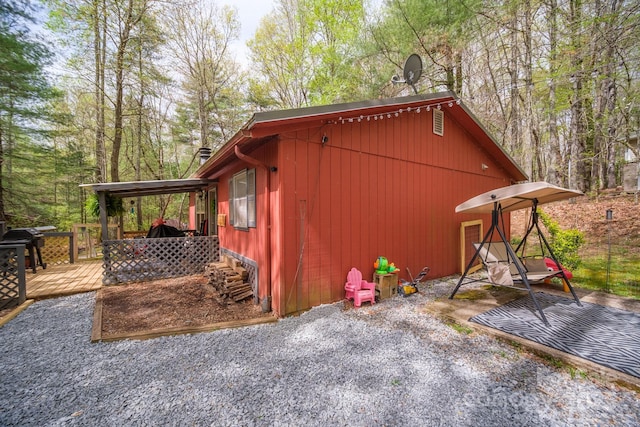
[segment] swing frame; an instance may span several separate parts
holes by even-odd
[[[458,206],[455,212],[486,212],[487,206],[491,206],[491,225],[460,278],[449,299],[453,299],[461,286],[480,281],[486,281],[486,279],[475,279],[469,280],[468,275],[475,262],[480,256],[480,252],[485,245],[490,245],[494,238],[494,233],[498,234],[507,252],[507,261],[511,259],[518,260],[517,253],[524,245],[532,231],[536,230],[544,250],[546,248],[551,259],[555,262],[560,270],[551,276],[561,276],[578,306],[582,305],[565,272],[550,246],[539,225],[539,219],[537,208],[540,203],[538,196],[543,197],[545,201],[556,201],[583,194],[579,192],[560,188],[547,183],[526,183],[507,187],[480,195]],[[530,223],[521,242],[515,250],[511,247],[504,230],[504,220],[503,216],[505,212],[522,208],[523,204],[530,205],[531,210]],[[527,276],[527,271],[521,262],[514,262],[520,280],[524,285],[526,289],[518,288],[516,289],[527,290],[542,320],[546,326],[550,325],[532,290],[530,281]],[[503,201],[507,203],[507,208],[503,208]],[[486,200],[487,196],[491,200]]]

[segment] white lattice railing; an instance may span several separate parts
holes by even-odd
[[[203,273],[208,263],[220,261],[218,236],[196,236],[192,237],[149,238],[103,241],[103,285],[140,281],[145,281]]]

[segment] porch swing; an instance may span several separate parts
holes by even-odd
[[[566,189],[543,182],[533,182],[504,187],[481,194],[457,206],[455,212],[485,214],[491,212],[491,225],[481,243],[474,243],[475,252],[449,298],[453,298],[461,286],[486,279],[470,279],[467,274],[479,258],[487,268],[490,283],[512,287],[515,281],[523,283],[524,288],[517,288],[527,290],[543,322],[549,327],[548,321],[531,288],[531,284],[553,277],[561,277],[563,282],[570,291],[578,306],[582,305],[569,281],[568,272],[562,268],[540,228],[537,210],[538,205],[563,200],[582,195],[579,191]],[[503,213],[530,207],[531,211],[528,227],[520,244],[514,249],[506,238]],[[543,258],[542,264],[535,259],[520,258],[517,253],[524,254],[528,237],[534,230],[538,233]],[[549,271],[544,261],[545,249],[550,258],[558,269]],[[493,240],[496,232],[501,240]]]

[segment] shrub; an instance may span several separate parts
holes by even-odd
[[[114,217],[119,215],[125,212],[124,206],[122,198],[112,195],[107,193],[105,199],[108,217]],[[98,194],[93,193],[87,198],[86,203],[86,208],[89,214],[99,219],[100,211]]]
[[[560,228],[559,224],[548,215],[539,209],[538,211],[539,218],[548,231],[548,242],[554,254],[560,263],[566,268],[570,270],[576,269],[580,266],[581,262],[578,252],[579,248],[584,244],[584,234],[580,231],[576,229],[568,229],[564,230]]]

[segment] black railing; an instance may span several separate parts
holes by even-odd
[[[26,299],[26,285],[25,262],[25,245],[20,244],[14,245],[4,245],[0,246],[0,309],[13,307],[22,304]]]

